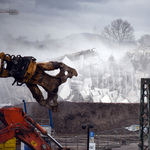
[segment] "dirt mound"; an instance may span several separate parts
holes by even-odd
[[[132,125],[138,125],[139,123],[140,104],[123,104],[103,103],[84,103],[64,102],[59,102],[59,112],[51,112],[52,116],[53,126],[57,134],[85,134],[85,130],[82,129],[82,125],[85,124],[93,123],[94,127],[91,131],[97,132],[101,132],[101,131],[124,127]],[[28,114],[29,114],[36,118],[49,118],[49,111],[48,109],[41,106],[37,103],[33,103],[29,102],[28,104],[27,102],[27,108]],[[16,106],[20,107],[24,108],[23,104],[21,104]]]

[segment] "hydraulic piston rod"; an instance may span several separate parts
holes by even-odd
[[[48,137],[58,146],[59,146],[59,148],[63,149],[62,145],[55,140],[50,134],[47,134]]]

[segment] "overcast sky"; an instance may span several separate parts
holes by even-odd
[[[49,34],[52,39],[63,38],[71,34],[87,32],[88,33],[93,33],[93,28],[96,27],[100,30],[105,26],[109,24],[116,19],[120,19],[128,21],[135,30],[134,34],[137,40],[144,34],[149,34],[150,28],[150,0],[0,0],[0,9],[8,10],[11,9],[17,9],[19,12],[19,14],[15,16],[7,14],[0,13],[0,38],[4,37],[6,34],[10,34],[15,37],[24,36],[30,41],[43,40],[45,36]]]

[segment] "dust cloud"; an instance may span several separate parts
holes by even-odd
[[[15,38],[11,35],[5,36],[0,42],[1,53],[2,52],[6,53],[4,54],[27,56],[32,56],[37,59],[37,62],[56,61],[60,61],[65,60],[68,66],[73,65],[78,72],[78,77],[72,79],[66,84],[70,89],[69,91],[65,91],[66,85],[65,83],[62,87],[61,86],[59,91],[63,90],[70,96],[66,98],[59,97],[60,100],[66,100],[78,102],[113,102],[111,103],[123,102],[127,103],[134,102],[139,102],[140,78],[145,76],[149,76],[143,67],[144,63],[136,60],[136,55],[145,57],[137,51],[137,44],[130,45],[118,46],[107,45],[99,36],[92,34],[84,33],[82,34],[74,34],[66,37],[62,39],[55,39],[45,38],[44,40],[40,41],[37,40],[33,42],[28,41],[27,37],[20,36]],[[22,102],[22,99],[26,99],[28,101],[35,101],[32,97],[28,89],[24,85],[23,87],[11,86],[12,80],[2,79],[6,82],[1,82],[0,86],[2,95],[0,99],[1,103],[9,103],[12,98],[11,104]],[[140,66],[137,68],[137,64]]]

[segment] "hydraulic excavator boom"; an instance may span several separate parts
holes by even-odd
[[[57,146],[58,147],[57,150],[71,150],[68,148],[63,148],[63,146],[56,141],[52,136],[47,133],[47,131],[38,124],[33,117],[28,115],[24,112],[23,112],[22,108],[12,107],[14,108],[4,108],[0,109],[0,143],[6,142],[8,140],[14,137],[21,140],[24,143],[30,148],[33,150],[52,150],[52,149],[41,136],[39,132],[40,132],[44,135],[50,138]]]

